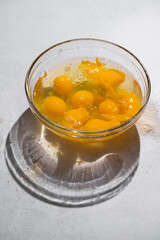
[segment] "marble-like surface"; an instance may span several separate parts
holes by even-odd
[[[140,162],[136,173],[130,184],[117,196],[107,201],[91,207],[79,208],[63,208],[48,204],[35,198],[23,190],[13,179],[8,170],[4,157],[4,153],[5,141],[8,133],[13,125],[24,111],[29,107],[25,96],[24,87],[24,81],[25,75],[31,63],[39,53],[54,44],[68,39],[84,37],[92,37],[112,41],[128,49],[132,52],[142,61],[149,73],[152,85],[151,102],[153,107],[159,107],[160,100],[159,97],[160,87],[159,76],[160,54],[160,1],[116,0],[109,1],[107,0],[65,0],[54,1],[52,0],[30,0],[26,1],[14,0],[0,1],[0,113],[0,228],[0,239],[4,240],[28,240],[55,239],[59,240],[63,239],[68,240],[74,239],[78,240],[89,239],[95,240],[99,239],[115,240],[119,239],[128,240],[150,239],[159,240],[160,238],[160,161],[160,140],[158,132],[143,135],[140,131]]]

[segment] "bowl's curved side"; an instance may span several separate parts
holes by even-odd
[[[39,121],[45,125],[49,129],[58,135],[73,141],[88,142],[99,141],[116,136],[123,132],[132,126],[139,119],[143,112],[146,106],[150,96],[151,88],[151,84],[149,76],[145,68],[138,58],[126,49],[114,43],[103,40],[95,39],[83,38],[81,39],[74,39],[59,43],[49,48],[40,54],[34,61],[30,67],[26,75],[25,84],[25,90],[27,98],[30,108],[35,116],[39,119]],[[33,102],[33,97],[32,99],[34,82],[36,79],[35,74],[39,73],[44,64],[49,62],[54,55],[61,60],[62,52],[67,57],[68,51],[72,51],[76,56],[76,54],[86,49],[86,53],[89,47],[90,52],[95,52],[96,48],[98,55],[107,49],[108,53],[112,53],[115,57],[116,55],[125,62],[127,60],[134,71],[138,71],[139,75],[139,82],[140,80],[143,87],[143,104],[141,108],[137,114],[133,117],[124,123],[116,127],[110,129],[99,131],[91,132],[76,130],[69,129],[59,125],[51,121],[38,111]],[[52,63],[54,65],[55,58]]]

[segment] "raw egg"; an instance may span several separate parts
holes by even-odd
[[[89,120],[85,123],[84,127],[83,127],[85,131],[99,131],[107,129],[118,126],[119,124],[120,126],[120,122],[116,120],[109,121],[105,121],[100,119],[91,119]]]
[[[87,108],[91,106],[91,104],[92,106],[94,102],[94,98],[92,94],[93,93],[88,92],[90,91],[83,90],[79,90],[81,91],[76,91],[78,92],[74,93],[71,99],[71,103],[74,108],[78,108],[82,107]]]
[[[45,100],[44,105],[44,109],[46,113],[52,116],[58,116],[63,115],[66,110],[66,104],[61,98],[53,96],[52,96],[50,97],[49,97]]]
[[[72,91],[73,87],[72,79],[68,76],[62,75],[60,76],[56,78],[55,77],[54,84],[54,89],[56,92],[57,93],[61,95],[66,95]]]
[[[119,111],[119,109],[115,102],[112,100],[108,99],[106,100],[101,103],[100,104],[98,108],[99,112],[102,114],[103,114],[118,113]]]
[[[66,121],[72,125],[73,127],[78,128],[82,126],[88,119],[89,118],[89,114],[85,108],[77,108],[79,109],[74,109],[70,110],[65,113],[65,117]]]
[[[121,112],[124,113],[130,117],[133,117],[140,109],[140,100],[136,94],[132,92],[130,93],[125,90],[121,90],[121,88],[118,92],[120,98],[117,101],[117,105],[118,105]]]

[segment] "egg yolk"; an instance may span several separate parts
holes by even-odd
[[[87,74],[91,74],[92,75],[97,72],[99,71],[100,66],[95,63],[93,63],[87,60],[86,61],[82,60],[80,65],[78,67],[83,73]]]
[[[83,128],[84,128],[85,131],[99,131],[107,129],[118,126],[119,124],[120,126],[120,122],[116,120],[109,121],[105,121],[100,119],[91,119],[89,120],[85,123]]]
[[[59,77],[55,78],[54,83],[54,89],[56,92],[57,93],[61,95],[65,95],[71,92],[73,88],[73,86],[72,79],[68,76],[62,75]]]
[[[135,93],[132,92],[130,93],[125,90],[120,90],[122,89],[118,90],[119,99],[116,101],[118,102],[116,102],[119,107],[119,108],[122,114],[123,113],[124,113],[130,117],[132,117],[137,114],[137,113],[140,109],[140,101],[138,97]]]
[[[89,118],[89,114],[85,108],[77,108],[79,109],[74,109],[70,110],[65,113],[65,117],[66,121],[74,127],[77,128],[81,127],[88,119]]]
[[[99,105],[101,102],[105,101],[105,98],[107,97],[95,94],[94,95],[94,103],[95,105]]]
[[[65,127],[65,128],[74,129],[74,127],[72,126],[73,125],[67,122],[66,121],[64,118],[61,122],[61,125]]]
[[[122,122],[128,121],[130,118],[127,114],[103,114],[102,117],[103,119],[108,121],[115,120]]]
[[[52,83],[52,89],[45,84],[46,73],[43,77],[40,76],[33,90],[33,100],[37,108],[49,119],[67,128],[85,131],[99,131],[115,127],[127,121],[134,116],[135,116],[140,109],[141,105],[140,100],[142,96],[140,87],[136,80],[132,79],[131,86],[132,92],[120,89],[121,83],[125,81],[125,73],[122,72],[116,69],[108,69],[97,57],[95,62],[86,61],[82,61],[75,73],[77,65],[74,66],[74,72],[70,66],[69,71],[65,71],[70,75],[68,76],[58,74]],[[122,87],[126,87],[125,83]]]
[[[66,110],[66,104],[61,98],[53,96],[52,96],[50,97],[49,97],[45,100],[44,105],[44,109],[46,113],[52,116],[56,116],[63,115]]]
[[[92,94],[88,91],[84,90],[79,90],[81,91],[76,91],[78,92],[74,93],[71,99],[71,103],[74,108],[81,108],[79,107],[89,108],[94,102],[94,98]]]
[[[117,97],[117,95],[113,88],[114,87],[118,86],[120,84],[125,81],[125,73],[115,69],[108,69],[103,66],[105,65],[101,63],[97,57],[96,59],[96,63],[93,63],[89,61],[82,61],[80,65],[79,64],[79,68],[82,72],[82,73],[86,74],[88,78],[93,79],[95,84],[98,84],[103,87],[107,90],[108,96],[113,98]]]
[[[82,61],[79,67],[83,73],[87,74],[87,77],[95,80],[95,83],[100,84],[100,85],[105,87],[106,82],[107,83],[111,84],[111,86],[115,86],[120,84],[120,83],[124,82],[125,78],[125,73],[122,72],[114,69],[107,69],[103,67],[103,64],[100,64],[100,62],[98,58],[96,59],[96,63],[93,63],[89,61]]]
[[[100,73],[97,73],[97,79],[99,82],[99,84],[103,86],[104,85],[106,84],[104,83],[109,83],[113,86],[119,85],[120,83],[124,82],[125,74],[117,70],[111,69],[104,69],[98,72]]]
[[[119,111],[119,109],[115,102],[112,100],[108,99],[106,100],[101,103],[100,104],[98,108],[99,112],[102,114],[103,114],[118,113]]]
[[[129,96],[128,100],[127,98],[128,104],[128,108],[126,112],[127,115],[131,117],[132,117],[137,114],[140,109],[140,101],[138,97],[135,93],[130,93]]]

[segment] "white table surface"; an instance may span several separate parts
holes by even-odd
[[[160,1],[116,0],[83,0],[79,1],[75,0],[44,0],[30,0],[26,1],[14,0],[0,0],[0,108],[0,239],[5,240],[43,240],[45,239],[70,240],[74,239],[79,240],[87,239],[98,240],[115,240],[119,239],[128,240],[137,240],[141,239],[150,240],[160,240],[160,141],[159,137],[152,134],[142,136],[140,132],[140,162],[136,174],[128,186],[119,194],[115,197],[102,203],[90,207],[76,208],[64,208],[48,204],[35,198],[29,194],[14,181],[7,168],[4,156],[5,141],[8,133],[13,125],[24,111],[29,107],[25,96],[24,87],[25,74],[33,60],[43,51],[49,47],[57,43],[68,39],[85,37],[96,38],[112,41],[126,48],[135,54],[142,62],[148,71],[152,82],[152,87],[151,102],[159,103],[160,81]]]

